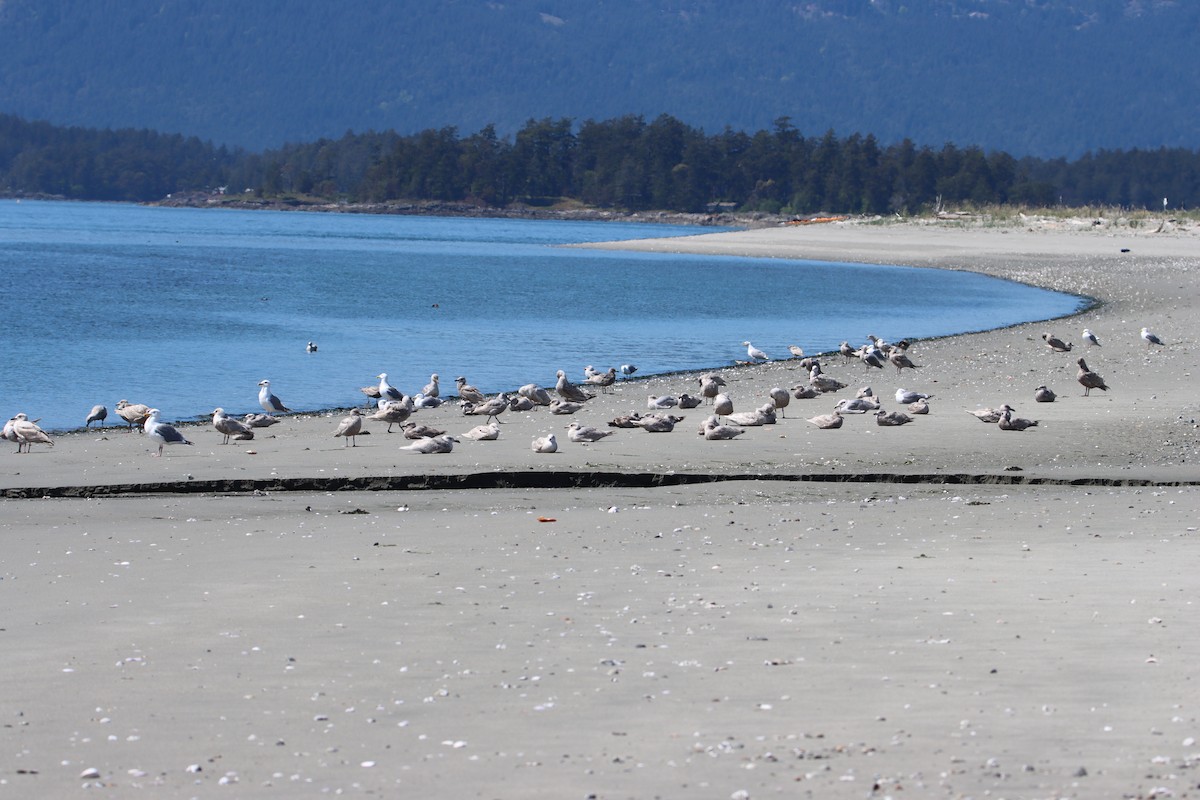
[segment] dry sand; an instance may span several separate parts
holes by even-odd
[[[623,246],[971,269],[1095,297],[1102,303],[1078,318],[914,344],[915,376],[828,361],[827,371],[856,387],[870,382],[887,406],[897,385],[935,394],[931,415],[894,430],[855,416],[839,431],[819,431],[803,421],[850,392],[790,404],[786,419],[723,444],[697,437],[698,408],[670,435],[627,430],[587,448],[565,441],[566,416],[506,414],[499,442],[465,442],[447,456],[410,455],[376,423],[354,449],[332,437],[338,415],[293,415],[252,442],[223,446],[212,428],[186,428],[195,444],[151,459],[145,437],[114,429],[58,437],[56,447],[0,458],[0,490],[94,487],[75,499],[0,499],[4,696],[0,796],[57,798],[97,789],[106,797],[307,797],[334,793],[467,798],[1078,797],[1197,796],[1200,759],[1196,643],[1198,453],[1195,328],[1200,240],[1192,230],[1158,232],[1032,221],[1027,228],[825,225],[706,235]],[[624,382],[576,415],[592,425],[645,406],[646,396],[695,389],[692,375]],[[804,380],[794,362],[723,370],[740,409],[759,404],[770,387]],[[1073,341],[1086,325],[1104,345],[1084,354],[1113,390],[1084,398],[1075,380],[1074,354],[1051,354],[1040,341],[1043,330]],[[576,480],[578,487],[326,492],[336,479],[497,483],[497,474],[522,487]],[[962,410],[1007,402],[1042,424],[1026,433],[1000,432]],[[480,421],[445,407],[416,417],[459,434]],[[529,440],[556,429],[560,453],[533,455]],[[1137,336],[1144,324],[1170,343],[1150,352]],[[1060,394],[1055,404],[1033,404],[1032,390],[1044,382]],[[103,487],[153,487],[165,491],[105,496]],[[671,486],[681,475],[741,479]],[[622,476],[642,476],[656,488],[624,488]],[[259,491],[220,492],[224,480]]]

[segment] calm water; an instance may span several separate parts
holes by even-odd
[[[125,205],[0,201],[0,269],[9,290],[0,294],[0,418],[24,411],[48,428],[77,428],[95,402],[112,408],[121,397],[159,407],[166,419],[189,420],[222,405],[230,414],[257,411],[257,382],[268,377],[276,394],[296,411],[348,406],[363,401],[358,389],[385,371],[393,384],[413,394],[437,371],[448,389],[460,374],[485,391],[507,390],[531,381],[551,386],[560,367],[576,381],[587,363],[603,368],[632,362],[644,374],[723,365],[745,356],[740,342],[749,339],[775,357],[785,357],[790,343],[812,352],[834,349],[843,338],[858,343],[868,331],[889,339],[951,334],[1070,314],[1082,305],[1079,298],[961,272],[781,260],[618,253],[555,247],[567,243],[693,234],[697,229],[672,226],[156,208]],[[318,342],[319,353],[305,353],[307,340]]]

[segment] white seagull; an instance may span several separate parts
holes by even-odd
[[[270,392],[270,380],[264,379],[258,383],[260,388],[258,398],[260,405],[267,413],[276,412],[288,412],[291,410],[283,405],[282,401],[275,395]]]
[[[1148,346],[1158,345],[1159,346],[1165,346],[1165,344],[1160,337],[1153,333],[1147,328],[1143,327],[1140,334],[1142,339],[1146,342]]]
[[[747,349],[747,354],[751,361],[765,361],[769,360],[768,355],[760,349],[754,346],[748,341],[743,341],[742,343]]]
[[[399,449],[422,454],[440,454],[452,452],[453,445],[460,440],[448,435],[443,434],[435,437],[418,439],[413,444],[400,447]]]
[[[150,440],[158,443],[158,452],[151,455],[161,458],[165,446],[178,444],[187,445],[194,444],[188,440],[173,426],[159,421],[160,410],[151,408],[144,424],[144,431]]]
[[[387,373],[381,373],[376,376],[379,380],[379,402],[390,401],[402,401],[404,397],[403,393],[390,384],[387,379]]]
[[[1084,342],[1088,345],[1097,347],[1101,346],[1095,334],[1089,329],[1084,328],[1081,335]]]
[[[592,443],[616,433],[616,429],[608,430],[602,430],[594,427],[583,425],[577,422],[572,422],[567,428],[569,441],[580,443]]]
[[[531,448],[533,452],[545,454],[555,453],[557,450],[557,441],[554,434],[550,434],[546,436],[534,439],[531,444]]]

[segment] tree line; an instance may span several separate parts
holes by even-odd
[[[885,146],[868,134],[806,136],[786,117],[753,134],[729,129],[711,135],[664,114],[651,121],[632,114],[608,120],[531,119],[511,138],[498,136],[492,125],[464,137],[452,126],[403,136],[393,132],[357,133],[255,153],[145,130],[101,130],[54,126],[0,114],[0,192],[11,195],[46,195],[85,200],[156,201],[176,192],[219,191],[266,197],[296,196],[355,203],[441,201],[501,208],[513,204],[548,205],[568,200],[599,208],[701,212],[719,208],[776,213],[912,214],[939,206],[1006,204],[1033,207],[1103,205],[1137,208],[1159,208],[1165,196],[1173,207],[1200,206],[1200,153],[1183,149],[1098,151],[1075,160],[1026,158],[947,143],[936,149],[907,140]]]

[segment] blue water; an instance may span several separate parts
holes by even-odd
[[[834,349],[843,338],[858,343],[868,331],[888,339],[944,335],[1066,315],[1081,308],[1082,299],[964,272],[766,259],[623,253],[556,247],[568,243],[695,234],[696,228],[659,225],[158,208],[129,205],[0,201],[0,270],[7,290],[0,294],[0,419],[24,411],[50,429],[78,428],[94,403],[113,407],[121,397],[159,407],[165,419],[187,420],[222,406],[230,413],[257,411],[257,382],[268,377],[276,394],[297,411],[361,404],[360,388],[384,371],[401,390],[415,394],[435,371],[449,390],[458,374],[486,391],[507,390],[530,381],[552,386],[557,368],[578,379],[584,366],[639,365],[639,375],[724,365],[745,355],[740,343],[748,339],[775,357],[786,357],[790,343],[812,352]],[[316,355],[304,352],[309,339],[320,346]]]

